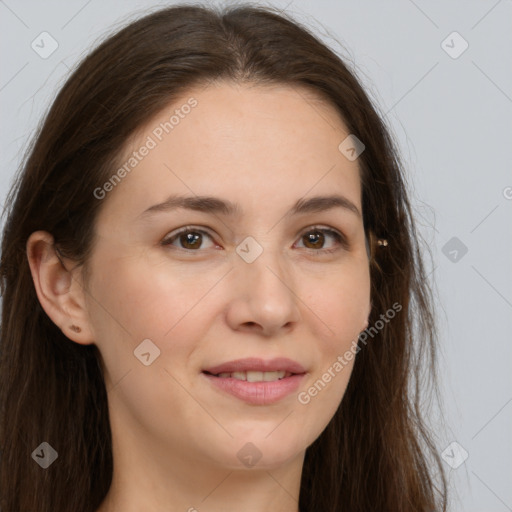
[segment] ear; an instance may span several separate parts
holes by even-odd
[[[27,256],[35,288],[40,304],[49,317],[61,330],[67,337],[79,344],[92,344],[94,340],[86,307],[85,294],[79,269],[72,269],[72,261],[61,258],[56,251],[53,237],[50,233],[43,231],[36,231],[29,236],[26,246]]]

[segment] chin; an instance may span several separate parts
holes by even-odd
[[[255,430],[253,436],[245,431],[244,436],[235,436],[227,445],[232,449],[214,458],[218,462],[222,460],[225,461],[225,467],[233,470],[246,469],[253,469],[272,470],[283,466],[292,461],[296,458],[303,455],[307,446],[306,440],[302,438],[292,436],[289,431],[284,431],[280,436],[275,433],[267,434],[273,430],[267,430],[262,434],[262,429]]]

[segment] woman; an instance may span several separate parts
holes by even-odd
[[[221,11],[185,5],[160,10],[133,23],[107,39],[82,62],[63,87],[42,124],[11,195],[2,246],[1,417],[1,508],[6,511],[264,511],[446,511],[446,479],[431,436],[421,416],[419,394],[410,392],[426,370],[435,381],[435,334],[432,306],[398,156],[388,132],[357,80],[340,59],[302,26],[269,8],[240,6]]]

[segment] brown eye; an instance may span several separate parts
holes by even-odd
[[[319,231],[314,231],[316,232],[311,232],[303,236],[305,243],[306,247],[314,249],[322,248],[325,241],[325,234]]]
[[[325,228],[312,228],[301,236],[301,240],[303,241],[305,248],[310,249],[316,252],[325,253],[329,253],[338,250],[340,245],[345,248],[348,248],[348,244],[344,236],[334,230]],[[329,238],[334,239],[336,243],[329,248],[325,249],[324,246],[326,242]]]
[[[183,247],[187,249],[195,249],[201,246],[202,238],[202,234],[194,232],[188,232],[179,236],[179,240]]]
[[[171,245],[175,246],[175,242],[179,242],[180,245],[176,248],[187,250],[196,251],[202,247],[204,234],[212,241],[211,235],[204,231],[190,228],[185,228],[170,236],[161,242],[162,245],[167,246]]]

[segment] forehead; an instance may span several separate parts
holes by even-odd
[[[190,89],[139,129],[124,148],[119,167],[124,167],[123,179],[107,197],[109,204],[108,208],[140,213],[153,202],[163,201],[170,194],[229,196],[243,207],[264,203],[275,204],[279,202],[292,203],[309,193],[340,192],[349,197],[356,205],[360,205],[359,167],[356,161],[350,161],[339,151],[339,145],[349,134],[337,110],[306,89],[282,85],[265,86],[219,83],[214,85]]]

